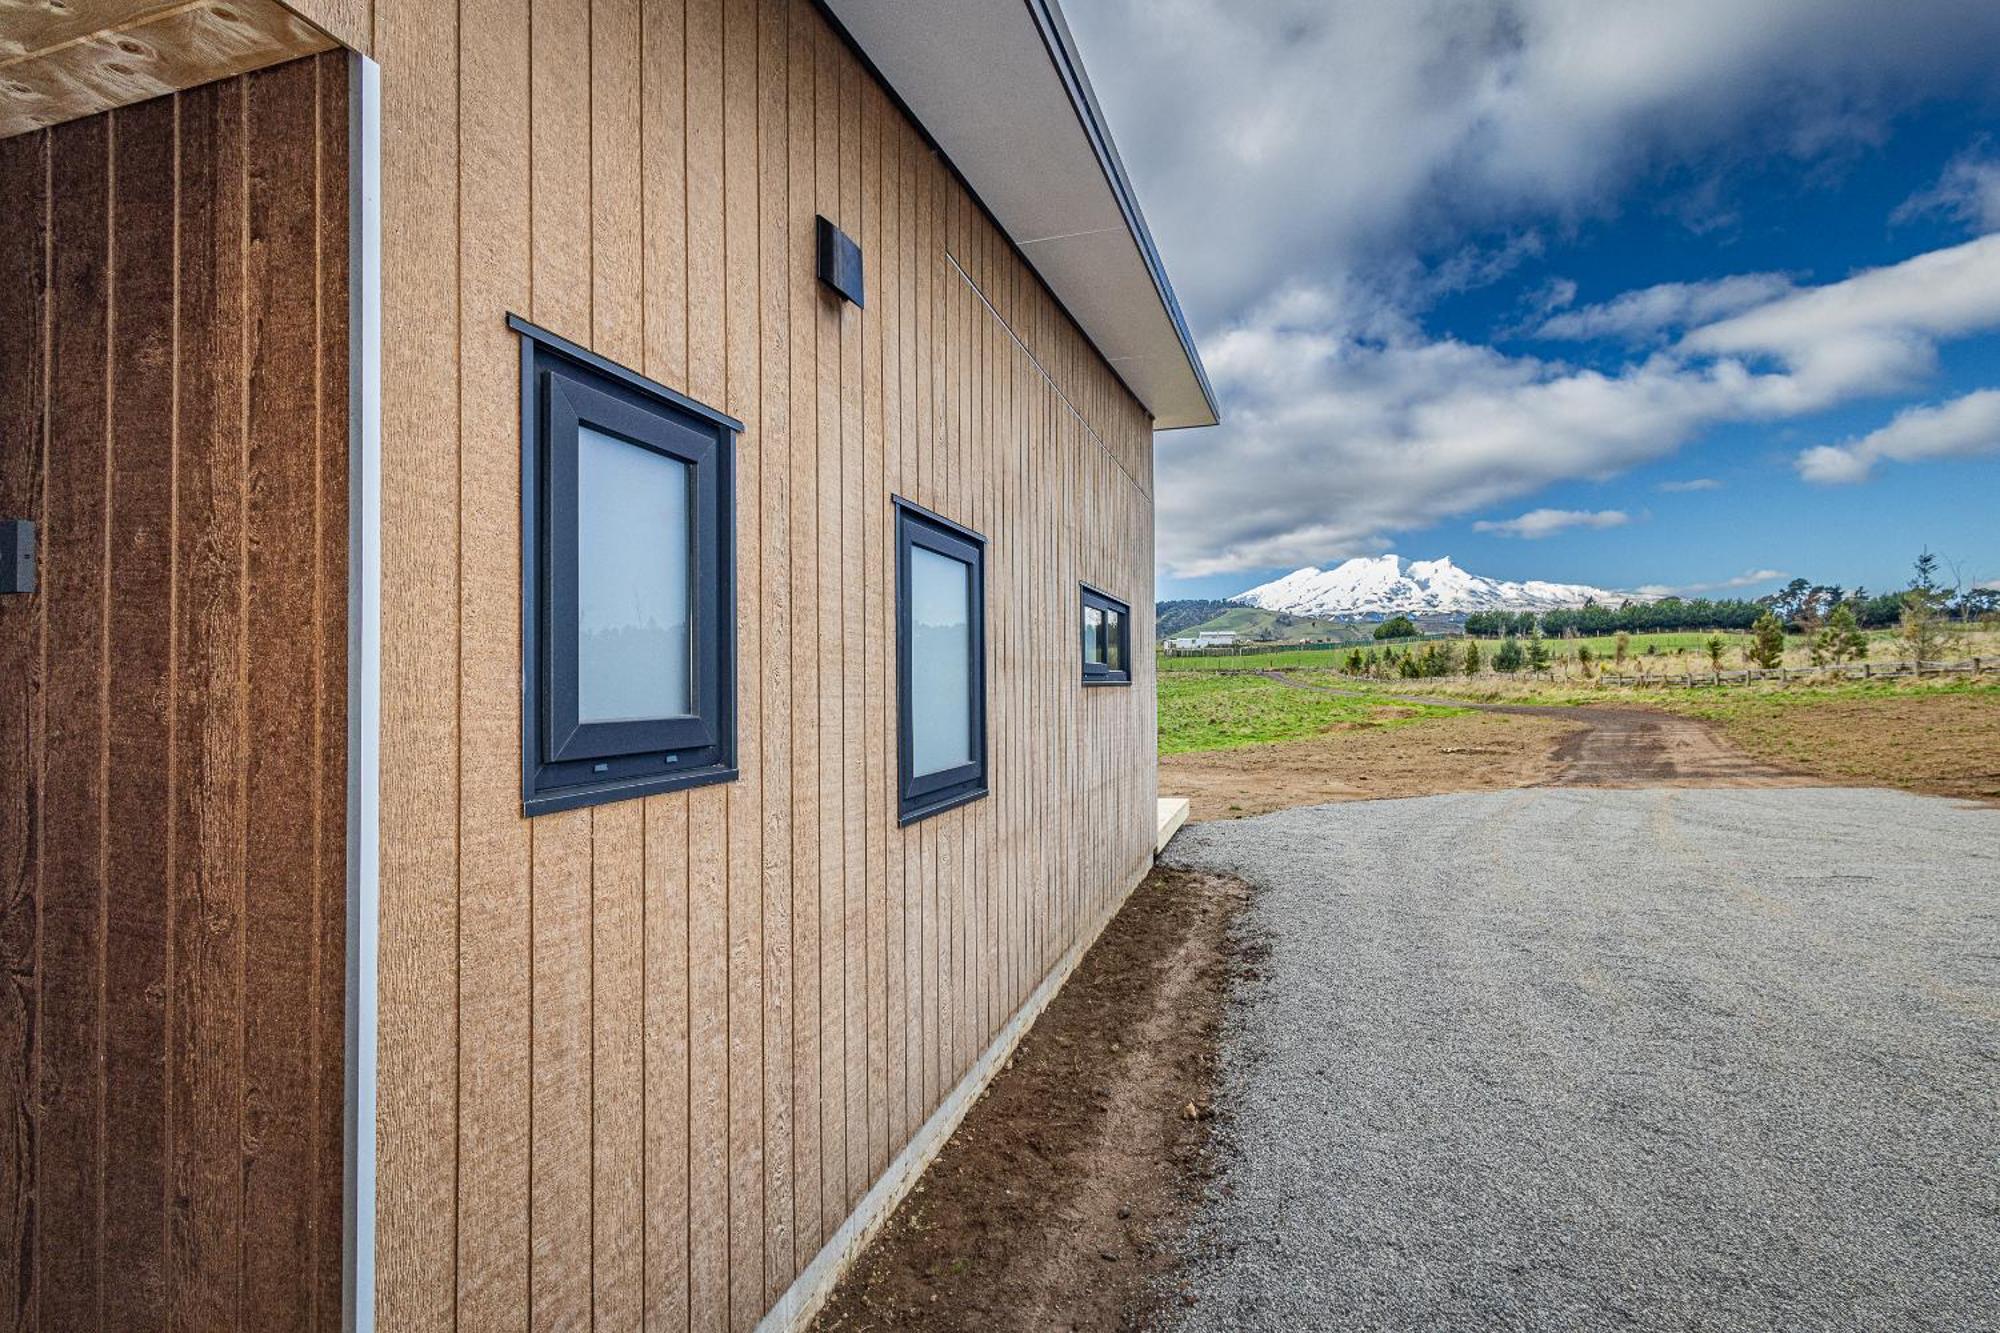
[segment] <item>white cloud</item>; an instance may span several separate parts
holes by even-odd
[[[1840,282],[1804,289],[1689,333],[1680,342],[1683,354],[1776,359],[1791,373],[1770,383],[1773,396],[1768,409],[1778,414],[1811,411],[1853,394],[1905,390],[1933,368],[1936,341],[1985,329],[2000,323],[2000,233],[1914,257],[1901,263],[1863,272]]]
[[[1912,462],[2000,452],[2000,390],[1979,390],[1939,405],[1910,408],[1898,413],[1887,426],[1844,444],[1818,446],[1802,451],[1794,462],[1804,480],[1820,484],[1839,484],[1865,481],[1878,461]]]
[[[1630,521],[1628,513],[1616,510],[1588,511],[1539,508],[1507,520],[1474,522],[1473,527],[1477,531],[1530,540],[1542,539],[1573,528],[1603,529],[1624,526]]]
[[[1983,143],[1953,158],[1935,186],[1912,196],[1892,213],[1892,222],[1906,222],[1924,215],[1941,214],[1952,218],[1980,232],[2000,231],[2000,158],[1987,156]]]
[[[1641,342],[1675,331],[1717,320],[1771,301],[1793,289],[1792,279],[1778,273],[1753,273],[1694,283],[1666,283],[1623,294],[1609,302],[1568,310],[1543,322],[1535,332],[1541,338],[1571,340],[1606,338]]]
[[[1861,395],[1914,386],[1931,366],[1940,337],[2000,326],[2000,235],[1939,251],[1823,286],[1796,289],[1605,373],[1422,334],[1411,322],[1379,311],[1365,331],[1344,323],[1338,297],[1295,290],[1205,344],[1209,368],[1229,405],[1229,422],[1220,431],[1165,434],[1158,440],[1161,559],[1181,576],[1316,563],[1381,546],[1394,534],[1513,500],[1560,480],[1601,480],[1670,454],[1698,432],[1724,421],[1786,420]]]
[[[1985,84],[2000,43],[2000,8],[1986,0],[1917,0],[1909,6],[1871,0],[1503,0],[1469,4],[1323,0],[1070,0],[1065,11],[1179,291],[1202,331],[1240,318],[1274,291],[1303,277],[1402,275],[1413,253],[1457,254],[1469,234],[1605,214],[1632,180],[1680,165],[1710,166],[1718,142],[1743,156],[1814,159],[1845,146],[1877,144],[1891,115],[1912,99]],[[1703,212],[1728,212],[1728,201],[1716,199]]]
[[[1681,480],[1669,480],[1658,483],[1654,489],[1663,493],[1688,493],[1714,491],[1722,488],[1722,483],[1717,479],[1705,477],[1698,477]]]
[[[1575,280],[1558,276],[1549,279],[1533,299],[1532,306],[1538,314],[1546,314],[1570,307],[1575,301],[1579,288]]]
[[[1685,199],[1654,188],[1648,205],[1700,227],[1733,212],[1728,164],[1776,159],[1811,164],[1883,141],[1890,120],[1916,101],[1986,86],[2000,51],[2000,5],[1988,0],[1916,0],[1920,11],[1870,0],[1515,0],[1409,4],[1356,0],[1069,0],[1065,10],[1217,387],[1226,423],[1213,431],[1164,433],[1158,442],[1159,559],[1181,576],[1313,563],[1386,547],[1393,535],[1518,500],[1555,481],[1603,478],[1666,455],[1718,421],[1784,419],[1849,396],[1914,385],[1929,368],[1935,342],[1967,322],[1945,311],[1951,292],[1924,294],[1930,321],[1869,316],[1817,337],[1809,310],[1730,328],[1789,299],[1772,275],[1751,274],[1597,309],[1639,339],[1627,365],[1595,371],[1426,334],[1418,317],[1443,293],[1491,281],[1588,220],[1610,216],[1636,183],[1676,182]],[[1534,320],[1576,318],[1574,283],[1550,277],[1525,307]],[[1715,329],[1712,346],[1675,338]]]
[[[1644,594],[1661,597],[1671,596],[1688,597],[1701,596],[1716,592],[1735,591],[1776,582],[1789,577],[1786,571],[1774,569],[1753,569],[1723,580],[1676,585],[1646,585],[1637,590]]]

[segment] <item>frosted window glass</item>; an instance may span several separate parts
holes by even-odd
[[[579,428],[578,459],[578,721],[609,722],[684,716],[691,713],[689,465],[585,426]]]
[[[971,569],[966,563],[914,545],[910,550],[910,604],[912,636],[911,707],[912,776],[924,776],[970,763],[973,759],[971,696],[972,650],[971,601]]]
[[[1083,614],[1084,618],[1083,637],[1085,662],[1093,664],[1103,664],[1106,659],[1104,632],[1105,628],[1105,613],[1097,606],[1085,606]]]

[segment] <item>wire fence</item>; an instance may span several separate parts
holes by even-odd
[[[1602,683],[1643,687],[1697,688],[1775,680],[1838,679],[1856,680],[1979,674],[2000,670],[2000,658],[1976,657],[1958,661],[1907,661],[1891,663],[1842,663],[1800,667],[1748,668],[1737,671],[1688,671],[1652,673],[1641,671],[1629,673],[1604,672],[1598,677]]]

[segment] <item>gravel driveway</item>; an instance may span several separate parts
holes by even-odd
[[[1239,992],[1224,1040],[1220,1181],[1191,1235],[1189,1329],[1996,1329],[2000,1319],[2000,811],[1879,790],[1533,790],[1315,807],[1184,829],[1165,859],[1242,876],[1260,888],[1246,921],[1269,942],[1269,959]]]

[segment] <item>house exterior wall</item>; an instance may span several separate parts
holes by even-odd
[[[36,520],[42,567],[34,594],[0,596],[0,1256],[0,1324],[12,1330],[341,1327],[347,530],[346,57],[303,60],[0,140],[0,517]]]
[[[1131,689],[1080,686],[1077,583],[1083,579],[1131,603],[1135,645],[1151,642],[1152,478],[1149,419],[809,2],[774,0],[377,0],[366,26],[383,85],[383,532],[377,1319],[394,1330],[544,1326],[750,1327],[771,1307],[1046,975],[1116,907],[1150,862],[1155,817],[1152,662],[1142,651]],[[745,421],[738,468],[739,781],[527,820],[520,812],[519,359],[511,311]],[[893,497],[900,494],[987,536],[991,795],[903,829],[896,826]],[[860,241],[867,268],[867,309],[832,302],[812,276],[816,212]]]

